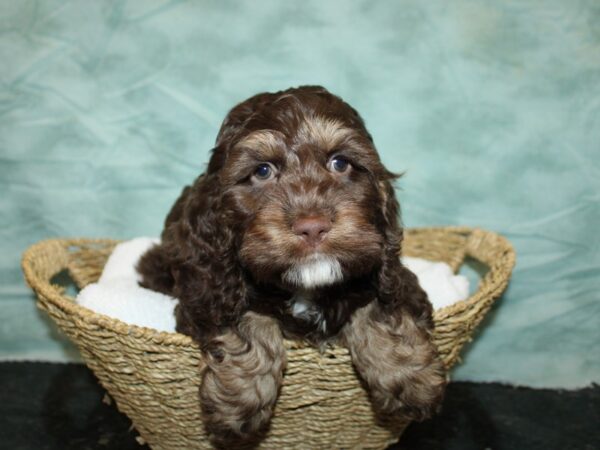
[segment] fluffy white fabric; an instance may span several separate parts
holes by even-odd
[[[178,301],[171,297],[140,287],[138,283],[140,277],[134,268],[142,254],[160,240],[153,238],[138,238],[118,244],[108,260],[99,281],[85,287],[78,295],[76,301],[81,305],[99,313],[116,318],[127,323],[156,329],[162,331],[174,332],[175,327],[174,309]],[[429,261],[418,258],[404,257],[401,261],[416,274],[421,285],[427,292],[435,310],[467,298],[469,293],[469,283],[466,277],[453,274],[451,268],[446,263]],[[303,266],[295,272],[301,285],[323,282],[323,276],[329,280],[338,276],[335,268],[328,264],[325,271],[321,260],[309,270]]]
[[[464,275],[455,275],[448,264],[441,262],[434,262],[419,258],[409,257],[403,257],[402,261],[407,268],[417,275],[420,285],[427,293],[430,301],[435,309],[440,309],[462,300],[466,299],[469,295],[469,281]]]
[[[112,279],[121,278],[128,279],[137,285],[137,281],[141,281],[141,277],[136,270],[135,267],[142,255],[152,246],[160,242],[159,238],[140,237],[119,244],[115,247],[104,268],[101,276],[98,282],[104,284]]]
[[[76,299],[77,303],[96,312],[118,319],[126,323],[155,329],[162,331],[173,332],[175,328],[174,309],[178,300],[163,294],[140,287],[138,283],[140,276],[135,270],[135,266],[143,253],[160,240],[149,238],[137,238],[117,245],[108,260],[99,281],[85,287],[78,295]]]

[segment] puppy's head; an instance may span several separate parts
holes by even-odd
[[[382,164],[361,118],[349,105],[320,87],[302,87],[272,94],[260,94],[236,106],[224,120],[208,170],[221,186],[223,194],[222,206],[229,209],[238,231],[236,249],[240,261],[256,281],[277,284],[293,289],[297,288],[310,289],[329,285],[371,273],[381,265],[383,248],[397,230],[397,205],[390,182],[394,177]]]

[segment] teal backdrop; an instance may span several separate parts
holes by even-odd
[[[465,224],[498,231],[514,242],[519,258],[509,290],[495,308],[453,375],[455,379],[501,381],[524,385],[574,387],[600,381],[600,51],[600,3],[596,1],[328,1],[107,1],[1,0],[0,15],[0,359],[73,360],[77,355],[36,308],[20,272],[20,255],[28,245],[47,237],[72,236],[125,238],[159,234],[164,216],[182,188],[203,169],[220,123],[229,107],[255,93],[305,84],[322,84],[348,101],[363,115],[387,167],[405,173],[398,186],[406,226]]]

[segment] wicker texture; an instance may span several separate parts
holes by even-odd
[[[129,416],[143,440],[154,449],[201,449],[210,448],[201,423],[198,397],[198,388],[203,362],[198,348],[189,337],[130,325],[80,307],[50,280],[58,273],[66,269],[80,288],[97,280],[108,257],[117,241],[81,239],[52,239],[31,246],[23,255],[23,268],[26,279],[38,296],[38,304],[78,346],[83,358],[115,401],[120,411]],[[380,449],[397,440],[406,423],[399,419],[376,420],[372,412],[367,394],[357,379],[347,349],[331,348],[321,353],[298,342],[287,341],[288,363],[283,385],[269,433],[259,448],[296,448],[300,449],[365,448]],[[499,235],[478,229],[451,227],[406,230],[404,255],[448,262],[456,271],[467,257],[477,260],[489,268],[476,292],[468,299],[437,311],[435,315],[435,342],[448,369],[458,360],[460,350],[493,302],[505,289],[515,262],[515,254],[509,242]]]

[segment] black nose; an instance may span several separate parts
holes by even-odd
[[[299,219],[294,222],[292,229],[295,234],[301,237],[309,244],[314,246],[322,241],[331,229],[332,225],[330,220],[321,216],[316,217],[308,217]]]

